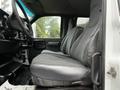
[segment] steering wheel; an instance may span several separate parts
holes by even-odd
[[[30,39],[31,38],[33,37],[33,32],[31,24],[25,11],[21,4],[20,4],[18,0],[12,0],[12,3],[13,13],[19,24],[21,28],[21,30],[20,31],[27,35]],[[25,18],[24,20],[19,16],[16,3],[17,3],[20,8],[22,11]],[[25,23],[26,21],[26,25]]]

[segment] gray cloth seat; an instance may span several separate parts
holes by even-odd
[[[72,45],[70,49],[69,47],[69,53],[65,54],[67,55],[54,54],[50,54],[44,53],[39,55],[33,59],[30,69],[31,69],[32,76],[34,84],[44,86],[64,86],[71,85],[75,83],[80,83],[81,85],[92,84],[91,79],[91,63],[92,55],[99,50],[98,45],[99,47],[99,32],[101,29],[102,22],[101,15],[101,1],[103,0],[91,0],[91,7],[90,20],[83,32]]]

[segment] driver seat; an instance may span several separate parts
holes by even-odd
[[[76,83],[78,83],[82,85],[90,85],[92,84],[91,75],[91,59],[93,54],[98,51],[99,42],[98,38],[102,23],[101,12],[101,7],[102,3],[100,2],[103,0],[91,0],[91,5],[90,20],[88,24],[81,35],[78,37],[76,41],[75,41],[67,54],[68,55],[63,55],[51,53],[47,54],[48,53],[43,53],[35,57],[32,62],[30,67],[32,76],[33,83],[36,85],[45,86],[68,86],[73,85]]]

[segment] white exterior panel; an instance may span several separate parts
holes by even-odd
[[[105,50],[105,90],[120,90],[120,28],[119,13],[118,4],[118,0],[107,0],[107,9],[106,24],[106,35],[105,39],[106,37]]]

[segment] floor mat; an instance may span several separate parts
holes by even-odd
[[[9,81],[11,84],[16,85],[29,85],[30,79],[31,81],[31,75],[29,67],[25,66],[23,67],[15,73],[18,73],[16,75],[11,77]]]
[[[7,81],[2,85],[0,86],[0,90],[36,90],[36,86],[34,85],[12,85]]]
[[[84,87],[82,87],[78,86],[80,87],[75,87],[63,88],[42,88],[36,87],[35,90],[92,90],[92,89]]]
[[[66,87],[60,88],[45,88],[37,87],[34,85],[12,85],[7,81],[2,85],[0,86],[0,90],[92,90],[92,89],[85,87],[79,87],[81,86],[77,87],[73,87],[65,88]]]
[[[53,88],[44,88],[36,87],[35,90],[93,90],[91,88],[87,87],[78,86],[76,87],[65,87],[59,88],[61,87]]]

